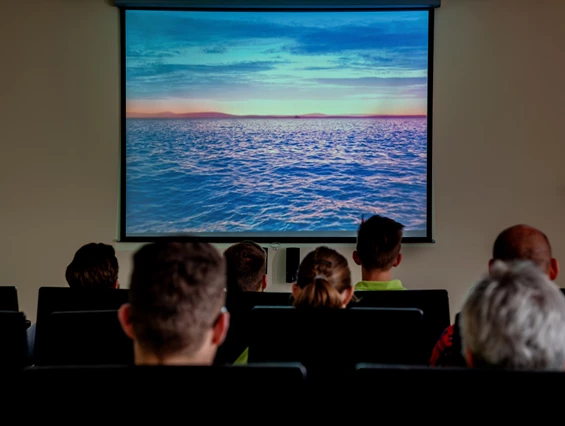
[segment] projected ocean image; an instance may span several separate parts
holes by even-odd
[[[245,231],[258,233],[356,231],[362,215],[383,214],[402,222],[413,235],[425,235],[427,212],[427,128],[428,12],[196,12],[126,11],[126,232],[127,236],[165,235],[203,232],[220,234]]]

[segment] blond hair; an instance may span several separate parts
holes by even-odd
[[[327,308],[341,308],[343,304],[341,293],[345,290],[352,287],[350,270],[346,258],[336,251],[327,247],[322,246],[317,248],[306,256],[299,266],[297,280],[296,284],[300,290],[294,301],[294,307]]]

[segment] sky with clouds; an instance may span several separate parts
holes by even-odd
[[[178,113],[212,111],[241,115],[296,115],[318,113],[338,115],[357,114],[427,114],[428,37],[428,11],[364,12],[234,12],[126,11],[126,95],[128,112],[153,113],[167,111]]]

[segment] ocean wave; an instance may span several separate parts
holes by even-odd
[[[404,224],[408,230],[425,230],[427,217],[427,134],[426,119],[310,119],[306,120],[278,119],[127,120],[126,163],[126,234],[131,235],[195,232],[355,231],[362,215],[384,214]]]

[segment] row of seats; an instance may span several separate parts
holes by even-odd
[[[230,315],[230,328],[225,342],[219,349],[215,364],[225,363],[237,358],[247,346],[252,346],[253,335],[260,339],[271,339],[273,345],[278,344],[273,339],[275,335],[283,335],[293,329],[305,335],[305,341],[312,334],[320,334],[323,329],[340,336],[349,341],[353,341],[353,335],[358,335],[365,342],[371,336],[376,338],[376,342],[386,340],[385,335],[391,335],[393,329],[413,335],[416,331],[408,331],[407,323],[394,320],[395,312],[365,313],[358,313],[359,321],[350,325],[343,323],[327,324],[315,332],[309,332],[307,323],[295,319],[292,328],[287,322],[291,313],[254,312],[254,307],[265,306],[291,306],[292,300],[289,293],[265,292],[267,293],[236,293],[228,295],[226,304]],[[360,291],[355,293],[357,299],[348,305],[348,309],[375,308],[416,309],[421,311],[422,317],[417,327],[420,334],[418,343],[421,348],[420,355],[427,360],[434,346],[442,332],[450,323],[449,299],[447,290],[406,290],[402,291]],[[254,360],[253,350],[250,348],[250,361]],[[316,316],[310,326],[316,329]],[[335,316],[348,315],[337,312]],[[282,351],[282,339],[278,347]],[[296,318],[301,314],[295,312]]]
[[[367,362],[426,363],[433,346],[450,320],[448,295],[446,290],[408,290],[393,292],[357,292],[357,301],[350,304],[350,309],[315,313],[297,311],[291,308],[292,299],[289,293],[240,293],[229,295],[226,305],[231,314],[230,328],[227,337],[216,358],[216,365],[232,363],[248,346],[250,362],[282,362],[299,360],[309,365],[305,350],[315,360],[320,348],[325,348],[335,354],[336,359],[347,359],[349,364],[362,361]],[[39,289],[34,359],[30,361],[37,365],[91,364],[128,364],[132,358],[132,346],[121,330],[116,313],[117,309],[128,300],[128,289],[91,290],[62,287],[43,287]],[[23,314],[2,315],[8,323],[19,324],[19,335],[22,335]],[[25,351],[19,348],[14,357]],[[344,351],[344,357],[338,357]]]
[[[286,362],[299,361],[309,368],[324,365],[351,367],[358,362],[400,363],[407,364],[426,364],[429,357],[422,342],[423,315],[421,310],[410,308],[354,308],[346,310],[297,310],[291,307],[277,307],[257,306],[252,311],[250,319],[256,326],[251,328],[249,335],[249,362]],[[37,365],[117,364],[131,364],[133,360],[133,344],[122,331],[114,309],[113,310],[53,312],[45,322],[38,323],[35,361]],[[25,334],[24,315],[17,312],[0,312],[0,323],[13,332],[11,348],[20,348],[11,364],[17,364],[16,359],[24,354]],[[4,337],[3,341],[6,345],[10,340]],[[4,356],[11,352],[5,351]]]
[[[307,371],[300,364],[275,364],[226,367],[165,366],[133,367],[107,366],[85,367],[31,367],[11,376],[11,381],[4,380],[2,387],[9,399],[4,400],[3,419],[11,408],[31,410],[44,422],[71,423],[126,420],[142,420],[146,423],[157,420],[161,423],[181,419],[186,423],[223,422],[227,424],[314,421],[318,423],[345,421],[349,423],[374,422],[390,423],[462,421],[466,422],[553,421],[560,416],[560,389],[565,380],[565,373],[468,369],[443,369],[409,366],[359,365],[346,381],[328,380],[329,385],[323,390],[311,387]]]

